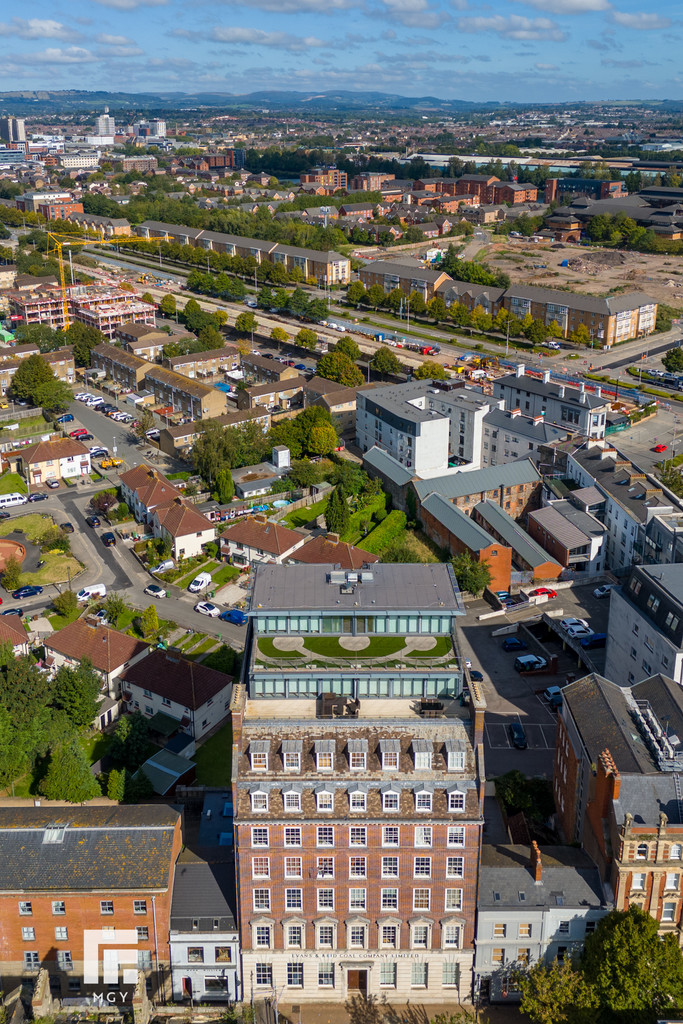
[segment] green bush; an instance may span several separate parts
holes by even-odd
[[[204,549],[207,555],[211,558],[216,558],[218,555],[218,546],[215,542],[211,541],[204,545]]]
[[[379,525],[365,538],[358,543],[362,549],[371,553],[379,554],[383,548],[398,538],[406,528],[407,519],[405,514],[398,510],[394,510],[386,516],[383,522]]]
[[[373,514],[373,521],[378,524],[384,521],[387,517],[388,513],[386,508],[380,508]]]

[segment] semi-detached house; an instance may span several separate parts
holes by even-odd
[[[162,537],[169,540],[174,558],[188,558],[201,553],[203,545],[215,539],[215,527],[188,502],[184,499],[182,493],[161,473],[143,464],[123,473],[119,478],[123,500],[128,504],[136,519],[149,525],[156,537]]]

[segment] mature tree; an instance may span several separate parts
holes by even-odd
[[[87,367],[91,366],[91,353],[94,348],[107,340],[104,334],[96,328],[78,321],[72,323],[63,335],[65,343],[73,346],[74,359],[77,366]]]
[[[22,569],[21,563],[16,556],[12,555],[6,559],[2,575],[2,584],[7,591],[15,590],[19,587]]]
[[[161,300],[159,304],[159,311],[169,318],[175,315],[177,310],[177,306],[175,296],[171,294],[166,294]]]
[[[144,407],[140,411],[137,416],[136,424],[134,428],[134,432],[137,437],[142,440],[146,440],[146,433],[154,427],[154,417],[152,411],[148,408]]]
[[[117,628],[120,619],[126,611],[127,607],[125,601],[121,595],[111,590],[107,596],[104,606],[108,620],[114,628]]]
[[[337,433],[332,423],[321,421],[312,426],[309,435],[307,449],[311,454],[327,455],[334,450],[337,445],[338,441]]]
[[[666,1016],[671,1008],[683,1006],[683,957],[676,937],[672,932],[660,937],[656,918],[632,904],[628,911],[613,911],[600,920],[594,933],[587,937],[581,960],[581,970],[585,980],[597,997],[599,1006],[606,1011],[612,1019],[653,1021]]]
[[[441,297],[436,296],[427,303],[427,311],[430,317],[436,321],[442,321],[446,319],[447,315],[447,308],[444,301]]]
[[[385,298],[385,292],[381,285],[373,283],[367,291],[367,303],[375,309],[383,305]]]
[[[592,1024],[596,1019],[596,1010],[597,1000],[582,976],[568,961],[562,965],[555,961],[550,965],[540,962],[527,970],[518,972],[515,980],[519,986],[522,997],[519,1009],[536,1024]]]
[[[563,331],[561,327],[557,321],[553,319],[546,327],[546,331],[548,336],[555,339],[558,338],[562,338],[564,335]]]
[[[126,779],[126,773],[125,769],[112,769],[109,774],[107,781],[107,797],[118,802],[122,802],[124,798]]]
[[[532,323],[525,332],[525,337],[535,345],[540,345],[545,341],[548,332],[545,324],[540,319],[534,319]]]
[[[317,343],[317,334],[313,330],[306,328],[301,328],[295,337],[295,340],[297,344],[310,350],[314,350]]]
[[[198,347],[199,351],[211,351],[223,348],[225,340],[223,336],[217,328],[210,325],[207,325],[200,330],[198,336]]]
[[[149,638],[158,632],[159,626],[157,611],[155,605],[149,605],[142,613],[139,619],[141,633],[145,639]]]
[[[488,561],[477,562],[473,560],[469,552],[463,552],[452,559],[453,569],[460,589],[469,593],[474,596],[478,596],[491,583],[492,575]]]
[[[472,311],[470,315],[470,320],[471,326],[480,331],[491,331],[493,324],[493,319],[490,313],[485,310],[481,305],[477,305]]]
[[[359,281],[353,281],[348,285],[346,296],[348,302],[352,305],[357,305],[362,303],[367,299],[367,294],[364,285]]]
[[[114,761],[124,766],[130,771],[135,771],[141,765],[148,755],[149,743],[149,729],[148,722],[140,712],[136,711],[130,716],[126,716],[120,719],[113,734],[109,752]]]
[[[676,373],[683,371],[683,348],[677,347],[668,350],[662,358],[662,363],[669,372]]]
[[[402,306],[406,298],[403,291],[400,288],[396,287],[384,297],[384,305],[390,310],[396,314]]]
[[[278,345],[288,342],[289,336],[286,331],[282,328],[278,327],[274,327],[271,332],[270,339],[278,343]]]
[[[234,326],[235,331],[246,334],[249,334],[258,330],[258,323],[255,315],[251,312],[241,312],[236,318]]]
[[[64,334],[60,331],[53,330],[48,324],[20,324],[15,331],[16,342],[37,344],[41,352],[50,352],[64,345]]]
[[[12,399],[28,401],[37,406],[41,405],[49,411],[55,411],[67,408],[73,398],[71,390],[68,386],[57,378],[47,363],[38,355],[33,355],[22,361],[12,379],[10,390]]]
[[[97,699],[101,686],[101,677],[94,669],[91,660],[84,656],[77,667],[65,665],[61,666],[54,677],[51,695],[51,702],[53,706],[64,711],[70,720],[77,729],[82,729],[91,725],[97,714]]]
[[[462,302],[457,302],[451,304],[448,310],[448,314],[451,320],[458,326],[463,327],[467,327],[471,325],[471,314],[467,307]]]
[[[348,387],[358,387],[364,383],[363,373],[344,353],[335,351],[323,355],[318,363],[317,369],[318,375]]]
[[[354,339],[349,335],[344,335],[338,340],[334,346],[334,351],[342,353],[348,356],[353,361],[359,360],[361,357],[361,352],[360,348]]]
[[[124,802],[126,803],[135,804],[148,801],[155,795],[153,785],[146,773],[140,767],[134,776],[126,771]]]
[[[414,379],[447,379],[449,375],[442,364],[428,360],[419,365],[413,372]]]
[[[320,482],[323,479],[321,466],[306,459],[294,459],[287,476],[296,487],[309,487]]]
[[[118,499],[116,493],[112,493],[108,491],[102,491],[95,495],[91,500],[91,505],[99,514],[106,516],[118,505]]]
[[[74,739],[51,749],[49,766],[46,774],[40,785],[40,793],[50,800],[61,800],[73,803],[82,803],[101,795],[100,788],[92,773],[84,752],[78,741]]]
[[[591,345],[591,338],[590,333],[585,324],[581,323],[580,322],[570,336],[570,340],[576,344],[585,345]]]
[[[350,512],[344,490],[342,486],[336,486],[329,498],[324,512],[327,531],[343,535],[348,528],[350,520]]]
[[[216,475],[216,486],[217,500],[222,504],[226,504],[232,501],[235,494],[235,490],[233,478],[229,468],[220,468]]]
[[[62,617],[66,618],[73,614],[78,607],[78,600],[75,592],[67,589],[53,598],[52,603],[55,609]]]
[[[385,346],[380,346],[375,352],[371,360],[371,366],[376,372],[384,374],[393,374],[401,372],[402,366],[398,358],[392,350]]]

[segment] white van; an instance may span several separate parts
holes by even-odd
[[[188,586],[188,591],[192,593],[199,593],[206,589],[212,582],[212,578],[210,574],[206,572],[201,572],[197,577],[192,580]]]
[[[105,584],[97,584],[85,587],[77,593],[77,598],[80,603],[85,603],[92,599],[101,598],[106,597],[107,591]]]
[[[11,493],[0,495],[0,508],[4,508],[8,506],[20,505],[28,502],[28,497],[17,492],[11,492]]]

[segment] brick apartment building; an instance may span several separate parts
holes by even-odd
[[[537,201],[538,190],[535,186],[506,181],[502,181],[493,175],[481,175],[474,174],[461,176],[457,181],[457,189],[459,194],[467,194],[476,195],[482,205],[510,203],[514,205]]]
[[[594,673],[565,687],[558,721],[553,786],[559,822],[567,841],[579,842],[600,868],[602,879],[610,884],[616,910],[625,910],[634,904],[657,920],[661,934],[673,933],[681,941],[683,921],[682,863],[683,859],[683,814],[680,795],[681,752],[669,741],[683,733],[683,690],[671,679],[659,673],[630,687],[618,685]]]
[[[280,1005],[337,1001],[359,996],[431,1003],[465,999],[471,990],[476,883],[482,824],[481,744],[484,703],[473,683],[473,705],[461,708],[462,664],[455,645],[455,620],[463,611],[454,576],[447,565],[404,566],[376,564],[356,573],[315,565],[258,565],[255,570],[246,693],[234,713],[237,774],[235,808],[243,967],[257,1001],[278,992]],[[371,655],[376,636],[390,633],[403,668],[398,672]],[[409,651],[415,647],[427,653],[413,670]],[[278,663],[278,647],[302,654]]]
[[[158,161],[156,157],[152,156],[131,156],[123,157],[120,162],[120,169],[122,173],[127,173],[131,171],[138,171],[142,173],[156,170],[158,166]]]
[[[306,185],[311,184],[320,185],[332,192],[341,189],[346,189],[348,181],[347,173],[332,166],[330,167],[320,167],[300,174],[300,181],[301,185]]]
[[[0,918],[3,923],[3,940],[0,952],[0,971],[6,991],[35,979],[41,969],[48,970],[52,994],[60,998],[84,995],[94,987],[84,986],[84,936],[86,931],[133,929],[138,939],[132,952],[137,964],[161,998],[170,993],[170,971],[168,933],[175,863],[182,846],[180,813],[168,807],[150,805],[94,807],[70,805],[66,807],[0,807]],[[99,979],[106,942],[101,940],[98,952]]]
[[[68,218],[71,222],[77,224],[86,231],[101,234],[106,238],[131,235],[130,224],[126,218],[114,218],[81,212],[74,212]]]
[[[408,257],[386,260],[377,260],[367,264],[359,270],[359,279],[366,289],[378,284],[387,294],[397,288],[408,295],[413,291],[417,291],[426,302],[433,298],[439,286],[450,280],[449,275],[442,271],[423,267],[417,260]]]
[[[395,175],[378,172],[362,172],[352,178],[349,183],[349,192],[366,191],[381,191],[383,185],[396,179]]]
[[[550,178],[545,181],[544,197],[547,204],[557,200],[563,201],[569,196],[589,196],[594,199],[623,198],[628,196],[624,180],[612,181],[607,181],[600,179],[568,178]]]
[[[84,211],[82,202],[70,200],[72,201],[60,201],[39,203],[37,207],[37,212],[47,220],[63,220],[70,219],[71,214],[82,214]]]

